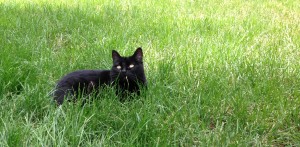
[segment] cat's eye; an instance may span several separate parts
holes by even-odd
[[[121,69],[121,66],[119,65],[115,68],[120,69]]]
[[[131,64],[130,63],[129,68],[133,68],[134,66],[135,65]]]

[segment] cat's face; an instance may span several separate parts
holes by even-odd
[[[131,80],[135,81],[138,77],[140,75],[144,75],[143,61],[143,55],[142,50],[141,48],[137,48],[133,55],[128,57],[122,57],[117,51],[113,50],[112,53],[113,62],[113,66],[111,70],[111,75],[113,80],[117,79],[121,81],[126,81]]]

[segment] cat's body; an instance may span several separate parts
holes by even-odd
[[[81,70],[70,73],[65,76],[58,82],[54,95],[54,99],[60,106],[63,102],[65,97],[70,96],[74,96],[77,92],[82,92],[87,95],[93,91],[97,92],[102,89],[100,87],[107,85],[108,86],[113,86],[117,88],[116,91],[122,101],[126,98],[127,93],[135,93],[139,94],[140,86],[145,86],[147,81],[144,73],[143,60],[142,62],[143,56],[142,49],[138,48],[132,56],[128,57],[121,57],[118,52],[112,50],[113,65],[111,70]]]

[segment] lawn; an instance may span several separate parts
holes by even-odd
[[[68,1],[58,0],[0,0],[0,146],[154,146],[300,146],[300,2],[295,0],[281,1],[241,1],[237,0],[227,1],[192,1],[171,0],[155,1],[129,0],[116,1],[102,0],[97,1],[83,0],[72,0]],[[121,103],[115,95],[113,89],[107,88],[91,103],[83,107],[76,103],[65,103],[59,108],[52,101],[52,94],[56,83],[64,74],[81,69],[110,69],[112,65],[111,50],[116,49],[121,55],[131,55],[137,47],[143,47],[145,70],[148,82],[148,89],[143,91],[141,95],[133,100]]]

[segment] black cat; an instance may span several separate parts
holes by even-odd
[[[128,57],[124,57],[120,56],[118,52],[114,50],[112,51],[113,65],[111,70],[83,70],[77,71],[70,73],[64,77],[58,82],[54,95],[54,99],[60,106],[63,102],[65,97],[69,96],[74,97],[77,93],[81,92],[85,94],[89,94],[93,91],[98,91],[101,87],[106,85],[116,87],[116,91],[119,96],[121,101],[125,100],[128,94],[133,93],[140,93],[140,86],[146,86],[147,81],[144,73],[143,60],[143,53],[141,48],[137,48],[133,55]]]

